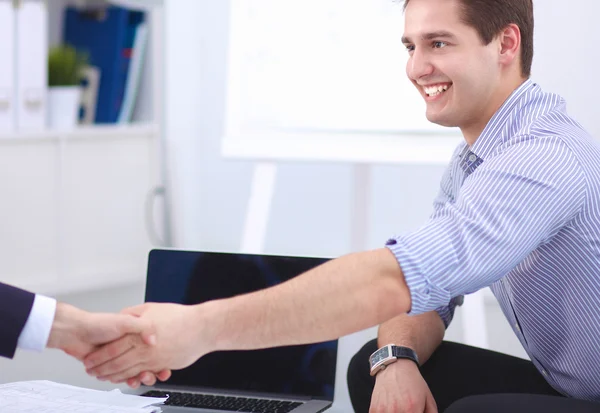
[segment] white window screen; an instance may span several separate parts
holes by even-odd
[[[408,55],[401,41],[403,30],[403,2],[396,0],[232,0],[229,43],[226,145],[235,143],[260,145],[270,135],[269,147],[273,147],[273,141],[299,149],[316,144],[319,151],[335,151],[338,143],[351,141],[366,150],[365,145],[379,145],[400,142],[395,136],[406,137],[425,134],[444,146],[442,158],[446,161],[457,140],[442,135],[449,134],[456,135],[456,131],[431,124],[425,119],[425,105],[420,95],[407,78],[405,68]]]

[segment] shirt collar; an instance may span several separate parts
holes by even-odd
[[[464,156],[469,157],[471,153],[481,159],[480,163],[488,157],[495,149],[509,138],[508,131],[512,129],[513,124],[520,121],[518,113],[532,97],[541,92],[539,86],[529,79],[516,88],[496,112],[489,121],[479,137],[471,147],[467,147],[469,153]]]

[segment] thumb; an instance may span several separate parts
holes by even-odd
[[[135,333],[140,334],[142,339],[145,344],[152,346],[156,345],[156,334],[154,326],[151,322],[142,316],[147,311],[148,307],[145,303],[140,305],[126,308],[121,310],[121,314],[127,316],[135,321],[133,329],[124,333]],[[134,323],[134,321],[129,322]]]
[[[118,326],[121,335],[132,334],[139,334],[145,344],[152,346],[156,345],[156,333],[154,325],[151,321],[143,317],[137,317],[125,314],[120,314],[120,323]]]
[[[143,304],[139,305],[125,308],[120,311],[121,314],[125,314],[134,316],[139,317],[144,314],[147,308],[146,304]]]
[[[153,335],[155,331],[154,325],[151,320],[143,317],[136,317],[131,315],[121,314],[117,316],[119,317],[119,322],[118,326],[120,331],[122,335],[129,334],[139,334],[143,337]]]

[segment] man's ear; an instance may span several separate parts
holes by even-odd
[[[498,35],[499,43],[499,62],[505,66],[509,66],[515,62],[520,57],[521,43],[521,35],[519,27],[515,24],[510,24]]]

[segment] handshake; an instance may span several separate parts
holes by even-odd
[[[64,303],[58,303],[54,319],[47,344],[48,348],[60,349],[84,363],[87,373],[103,381],[109,381],[113,383],[125,383],[134,389],[141,384],[152,385],[158,380],[165,381],[171,376],[171,370],[187,367],[212,349],[208,344],[206,331],[200,336],[198,327],[206,318],[206,310],[204,305],[187,306],[174,304],[148,303],[122,310],[120,314],[100,313],[91,313]]]

